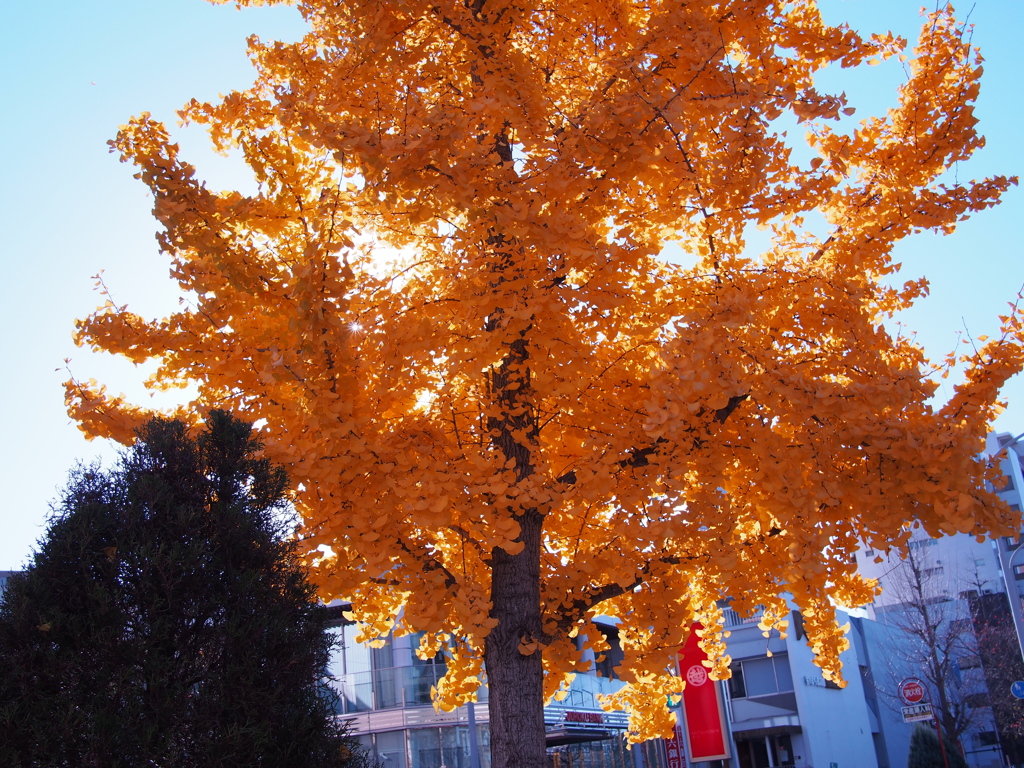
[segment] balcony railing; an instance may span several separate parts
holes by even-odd
[[[723,612],[725,620],[725,628],[756,624],[761,620],[761,613],[760,609],[756,610],[753,616],[747,617],[743,617],[738,613],[732,609],[726,608]]]

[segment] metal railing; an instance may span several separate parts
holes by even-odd
[[[755,610],[754,615],[750,617],[743,617],[738,613],[731,609],[727,608],[723,610],[726,628],[753,624],[757,624],[761,619],[761,608]]]

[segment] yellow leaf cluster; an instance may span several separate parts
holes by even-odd
[[[972,111],[981,69],[949,9],[928,18],[891,111],[844,132],[834,120],[851,109],[845,96],[819,92],[814,74],[831,63],[852,67],[902,52],[903,41],[824,25],[813,2],[636,2],[301,0],[310,33],[296,44],[249,42],[258,77],[252,89],[184,107],[182,119],[207,126],[216,148],[242,153],[258,186],[253,195],[207,190],[160,124],[144,113],[123,126],[112,146],[152,191],[161,244],[187,303],[171,317],[147,321],[109,303],[78,324],[78,343],[160,365],[151,386],[195,385],[193,412],[226,407],[258,423],[269,455],[289,468],[310,561],[323,596],[351,599],[368,641],[393,632],[427,631],[426,651],[451,648],[449,672],[437,688],[438,706],[452,707],[474,695],[489,642],[507,628],[511,649],[543,663],[550,698],[582,664],[571,638],[580,634],[599,652],[595,614],[619,616],[627,687],[607,704],[631,709],[637,738],[664,733],[671,719],[662,702],[680,687],[672,662],[694,620],[702,621],[715,677],[728,675],[720,600],[748,613],[762,605],[762,629],[786,629],[786,592],[804,612],[807,635],[826,677],[840,679],[838,657],[846,643],[831,606],[868,601],[876,587],[856,577],[850,556],[861,541],[878,550],[906,546],[906,521],[917,520],[932,534],[1008,532],[1017,519],[983,487],[987,470],[977,459],[1003,382],[1023,366],[1021,312],[1007,314],[1003,333],[970,357],[965,380],[947,404],[934,408],[930,365],[913,342],[886,332],[882,321],[928,291],[924,280],[891,289],[893,245],[918,230],[950,231],[962,218],[996,203],[1014,178],[949,183],[943,172],[983,144]],[[126,441],[149,414],[93,383],[68,382],[67,407],[86,433]],[[786,113],[806,123],[813,159],[803,163],[775,121]],[[745,246],[749,223],[769,229],[773,244],[761,254]],[[526,604],[509,604],[508,579],[532,580]],[[682,265],[660,256],[670,244],[682,250]]]

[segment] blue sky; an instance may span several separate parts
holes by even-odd
[[[95,357],[71,344],[72,324],[99,303],[90,278],[101,270],[115,300],[144,315],[162,315],[176,307],[177,296],[156,248],[148,192],[105,146],[122,122],[144,110],[174,126],[176,109],[193,97],[206,101],[251,82],[244,41],[248,35],[292,40],[304,30],[294,8],[237,9],[191,0],[52,0],[46,3],[6,3],[0,14],[0,91],[4,116],[0,123],[0,314],[6,373],[0,377],[0,402],[5,403],[0,438],[0,470],[4,497],[0,511],[0,570],[21,567],[43,531],[47,509],[74,463],[113,456],[110,446],[86,442],[64,412],[62,381],[67,378],[66,357],[76,378],[94,377],[138,399],[150,399],[139,385],[144,375],[124,362]],[[1024,195],[1014,188],[1001,206],[962,225],[952,237],[920,235],[900,246],[901,280],[927,275],[931,280],[931,296],[901,318],[935,359],[956,347],[966,326],[972,336],[995,334],[998,319],[1024,284],[1020,223],[1024,221]],[[957,8],[975,24],[974,40],[987,60],[978,113],[988,144],[960,174],[973,178],[995,173],[1022,174],[1024,141],[1021,72],[1024,67],[1024,4],[1019,0],[977,0],[976,5]],[[913,39],[921,22],[916,0],[822,0],[823,12],[829,22],[848,21],[860,31],[891,31]],[[839,81],[858,107],[858,118],[889,105],[900,73],[887,63]],[[184,153],[214,189],[240,185],[237,166],[206,151],[203,133],[189,128],[176,131]],[[1010,406],[995,424],[998,431],[1024,432],[1024,382],[1019,377],[1004,391]],[[945,381],[939,396],[948,397],[956,380]]]

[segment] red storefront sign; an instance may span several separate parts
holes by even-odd
[[[567,711],[564,716],[564,723],[581,723],[604,724],[603,712],[589,712]]]
[[[667,761],[667,768],[686,768],[684,752],[684,738],[682,730],[678,724],[676,724],[672,737],[666,741]]]
[[[719,685],[708,677],[708,668],[701,663],[708,657],[698,644],[697,630],[703,627],[699,624],[693,624],[689,638],[679,654],[680,674],[687,683],[683,692],[682,703],[684,725],[691,762],[698,762],[730,758],[730,752],[723,703]]]

